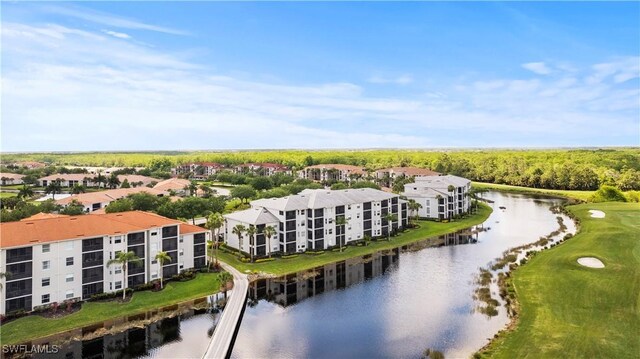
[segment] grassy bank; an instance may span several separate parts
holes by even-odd
[[[559,190],[535,188],[491,183],[476,182],[472,182],[472,186],[477,188],[495,190],[503,192],[523,193],[532,194],[539,194],[557,196],[572,198],[587,202],[596,191],[563,190]]]
[[[199,273],[195,279],[184,282],[169,282],[161,292],[153,292],[149,291],[135,292],[132,299],[128,303],[108,302],[88,302],[83,304],[81,310],[72,314],[56,319],[46,318],[36,315],[24,317],[0,326],[0,336],[2,344],[15,344],[85,326],[106,320],[134,314],[202,297],[218,291],[220,287],[219,275],[214,273]]]
[[[370,242],[369,246],[351,246],[345,247],[343,252],[337,252],[328,251],[322,254],[315,255],[311,254],[301,254],[295,258],[283,259],[277,259],[273,261],[260,263],[244,263],[238,260],[236,256],[218,250],[220,259],[233,266],[241,272],[254,271],[280,275],[297,272],[334,262],[368,254],[381,250],[394,248],[420,240],[456,231],[484,222],[493,210],[487,205],[481,204],[477,213],[467,218],[452,222],[444,223],[429,221],[419,221],[420,228],[409,230],[394,237],[389,241],[382,239]]]
[[[569,207],[581,220],[582,228],[579,234],[565,243],[536,255],[524,266],[515,271],[513,281],[521,307],[519,320],[515,329],[500,336],[482,353],[482,357],[509,358],[525,357],[538,358],[637,358],[640,351],[640,309],[638,305],[640,297],[640,206],[636,203],[596,203]],[[606,267],[602,269],[594,269],[581,266],[575,261],[583,256],[593,256],[603,261]],[[607,216],[603,219],[590,218],[589,209],[603,210]]]

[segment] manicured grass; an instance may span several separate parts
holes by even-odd
[[[578,235],[562,244],[535,256],[525,265],[515,271],[513,281],[521,307],[519,321],[514,331],[506,333],[493,342],[483,356],[501,358],[637,358],[640,353],[640,206],[636,203],[597,203],[568,207],[581,219],[582,229]],[[602,269],[594,269],[581,266],[575,261],[584,256],[598,257],[606,266]],[[603,219],[591,218],[588,209],[603,210],[607,216]]]
[[[428,221],[419,221],[420,228],[407,231],[391,238],[391,242],[384,239],[373,241],[367,246],[352,246],[344,247],[344,252],[337,252],[327,251],[320,255],[306,254],[301,254],[297,257],[286,259],[277,259],[273,261],[260,263],[244,263],[238,260],[236,256],[218,250],[218,255],[221,260],[233,266],[241,272],[252,271],[263,272],[278,275],[293,273],[334,262],[368,254],[381,250],[394,248],[417,241],[463,229],[485,221],[492,211],[491,207],[481,203],[479,207],[478,213],[467,218],[447,223]]]
[[[220,287],[219,273],[199,273],[195,279],[184,282],[169,282],[161,292],[153,292],[149,291],[135,292],[132,299],[128,303],[108,302],[91,302],[83,303],[81,310],[70,315],[55,319],[46,318],[36,315],[27,316],[8,323],[0,327],[0,336],[2,344],[12,344],[24,342],[41,337],[47,336],[110,319],[138,313],[202,297],[218,291]]]
[[[472,187],[495,190],[505,192],[524,193],[541,194],[573,198],[586,202],[596,191],[563,190],[559,190],[535,188],[500,184],[477,182],[472,182]]]
[[[13,184],[11,185],[0,185],[0,190],[10,189],[11,190],[18,190],[22,188],[23,186],[23,184]]]
[[[16,197],[17,195],[17,193],[11,192],[0,192],[0,198],[5,198]]]

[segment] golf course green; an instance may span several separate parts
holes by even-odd
[[[639,358],[640,351],[640,205],[636,203],[597,203],[567,207],[582,221],[580,234],[562,244],[535,256],[525,265],[514,271],[513,280],[520,306],[519,317],[513,330],[504,332],[475,357],[506,358]],[[604,263],[605,268],[591,268],[583,266],[576,261],[583,257],[595,257]],[[589,210],[599,210],[605,213],[605,218],[593,218]]]

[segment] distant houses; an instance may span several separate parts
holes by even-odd
[[[210,162],[192,162],[179,165],[172,169],[172,175],[180,176],[181,175],[190,177],[194,179],[201,180],[206,180],[210,176],[214,175],[225,168],[222,164]]]
[[[321,164],[306,167],[302,170],[298,172],[298,177],[304,179],[320,182],[349,182],[356,181],[366,176],[365,168],[361,166],[357,166],[341,164]]]
[[[0,173],[0,180],[2,185],[10,185],[23,184],[23,179],[25,176],[20,174],[8,173]]]
[[[393,167],[391,168],[381,169],[374,172],[376,180],[384,186],[391,187],[395,181],[401,178],[406,178],[428,176],[437,176],[441,174],[426,168],[410,167]]]
[[[409,200],[413,200],[420,204],[418,212],[418,217],[442,220],[451,219],[468,212],[470,208],[470,204],[469,191],[471,187],[471,181],[461,177],[450,175],[442,175],[440,176],[427,176],[415,177],[415,181],[412,183],[405,184],[403,194]]]
[[[400,199],[399,195],[368,188],[362,189],[330,190],[305,190],[298,194],[279,198],[252,200],[250,209],[224,215],[225,221],[224,237],[226,244],[256,257],[266,256],[272,253],[290,254],[310,250],[319,251],[370,238],[386,237],[407,225],[408,221],[407,201]],[[255,234],[238,233],[236,225],[255,229]],[[265,237],[263,230],[269,226],[274,227],[275,232],[272,238]]]
[[[105,208],[108,204],[119,199],[121,199],[133,194],[142,192],[157,196],[165,196],[169,195],[168,191],[145,187],[129,188],[124,188],[101,191],[97,192],[83,193],[56,200],[56,203],[64,207],[68,206],[73,201],[81,204],[84,208],[84,212],[89,213]]]
[[[87,187],[98,187],[102,186],[107,187],[107,182],[110,177],[102,175],[100,177],[102,181],[101,183],[98,179],[99,176],[85,173],[83,174],[55,174],[43,177],[38,180],[38,184],[44,188],[52,182],[56,181],[60,182],[61,187],[73,187],[77,185]],[[138,175],[117,175],[118,182],[117,186],[121,186],[126,181],[132,187],[145,186],[158,181],[157,179],[150,177]]]
[[[245,163],[233,167],[233,172],[239,174],[249,174],[249,173],[262,176],[271,176],[277,173],[291,174],[292,173],[289,167],[280,164],[272,163]]]
[[[277,173],[292,174],[291,169],[287,166],[275,163],[247,163],[230,166],[225,166],[219,163],[207,162],[193,162],[189,163],[181,164],[171,170],[172,175],[198,180],[206,180],[211,176],[215,175],[223,171],[228,171],[237,174],[251,174],[259,176],[271,176]]]

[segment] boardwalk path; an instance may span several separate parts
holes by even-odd
[[[220,359],[230,357],[233,342],[240,325],[240,321],[245,307],[247,296],[249,282],[246,276],[228,264],[220,262],[221,266],[227,271],[233,275],[234,286],[230,298],[225,307],[219,322],[217,324],[206,351],[202,358],[211,359]]]

